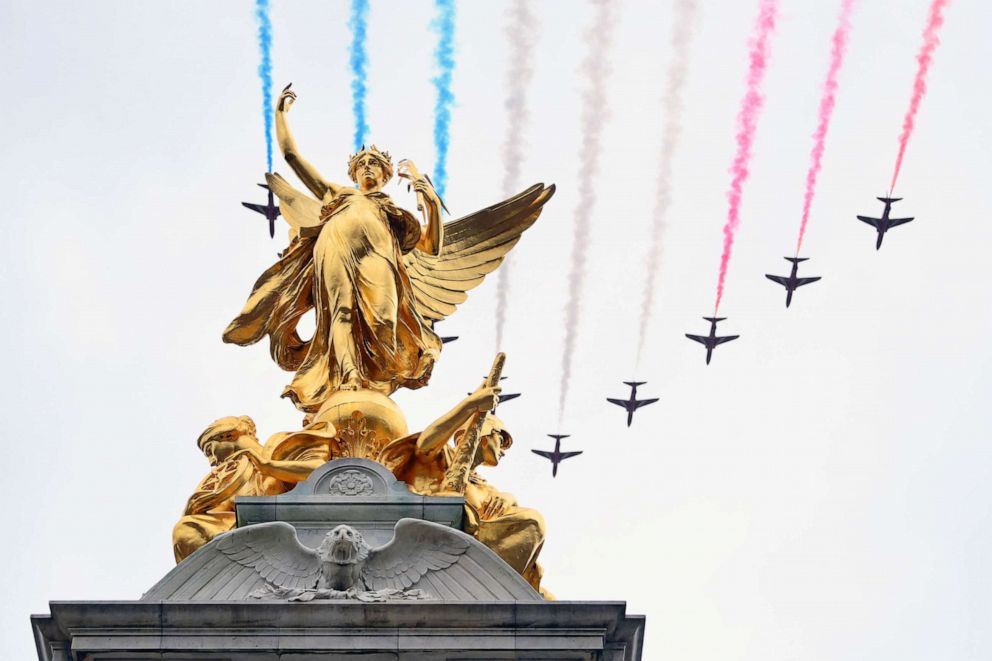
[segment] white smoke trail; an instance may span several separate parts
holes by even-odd
[[[510,57],[506,83],[508,91],[503,105],[507,113],[507,131],[502,148],[502,157],[504,165],[503,196],[507,198],[518,192],[520,173],[523,156],[523,131],[529,117],[527,91],[533,75],[532,53],[537,41],[538,28],[535,17],[531,11],[528,0],[514,0],[509,11],[505,34],[509,43]],[[508,255],[497,274],[496,339],[496,350],[502,350],[503,337],[509,293],[510,260]]]
[[[670,41],[671,49],[671,59],[668,67],[666,88],[662,100],[663,124],[655,202],[652,217],[650,246],[647,258],[636,358],[636,364],[639,365],[656,296],[656,283],[663,253],[663,241],[666,227],[667,213],[671,202],[672,168],[673,160],[681,140],[682,128],[683,94],[689,59],[689,50],[698,8],[697,0],[676,0]]]
[[[592,0],[596,10],[593,23],[585,34],[587,52],[581,64],[581,73],[587,82],[582,94],[582,109],[581,122],[582,140],[578,178],[578,204],[574,214],[573,248],[565,315],[565,337],[562,357],[559,418],[563,415],[569,387],[585,277],[586,253],[591,218],[596,202],[595,181],[599,171],[601,150],[601,133],[609,114],[606,91],[606,81],[610,70],[609,57],[615,24],[615,0]]]

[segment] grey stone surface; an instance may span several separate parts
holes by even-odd
[[[351,599],[374,601],[408,598],[438,600],[453,598],[467,601],[494,600],[541,601],[540,595],[518,574],[488,548],[466,533],[431,522],[404,518],[396,525],[395,536],[387,544],[372,548],[351,528],[342,524],[329,533],[318,550],[301,543],[293,526],[285,522],[254,524],[220,535],[179,564],[143,596],[143,601],[227,601],[257,598],[305,600],[316,598]]]
[[[32,617],[41,661],[183,659],[236,659],[248,661],[305,660],[366,661],[495,661],[499,660],[640,661],[644,618],[626,614],[623,602],[460,603],[456,602],[369,604],[351,603],[93,602],[51,602],[51,615]]]
[[[97,602],[50,602],[50,614],[32,616],[31,623],[40,661],[235,661],[640,661],[645,618],[626,614],[624,602],[545,602],[519,575],[488,548],[461,532],[463,505],[462,498],[426,498],[412,493],[384,467],[372,461],[350,459],[328,462],[290,492],[276,497],[239,498],[236,505],[240,528],[227,535],[253,537],[251,524],[282,521],[290,525],[269,524],[297,537],[292,541],[306,550],[318,546],[325,534],[341,523],[355,527],[376,547],[392,539],[395,523],[406,516],[431,522],[421,528],[438,529],[461,540],[466,549],[444,570],[434,569],[446,563],[400,553],[400,561],[420,568],[405,576],[415,586],[430,593],[431,600],[370,603],[355,601],[263,601],[246,599],[261,574],[274,578],[272,567],[259,560],[274,550],[251,544],[227,554],[216,552],[226,536],[220,536],[175,567],[139,601]],[[297,555],[292,565],[305,565],[305,559]]]
[[[435,522],[461,530],[463,526],[464,499],[459,497],[421,496],[412,492],[381,464],[365,459],[340,459],[330,461],[313,472],[310,477],[285,494],[272,497],[239,497],[236,502],[238,526],[275,521],[284,521],[294,525],[303,544],[317,546],[328,531],[340,524],[346,524],[355,528],[372,544],[383,544],[391,539],[395,523],[403,518],[412,518]]]

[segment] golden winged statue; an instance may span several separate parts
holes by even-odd
[[[407,179],[416,194],[425,225],[396,205],[381,188],[393,177],[393,164],[388,152],[364,147],[350,159],[348,171],[355,187],[329,182],[299,154],[285,117],[297,95],[287,86],[276,103],[275,120],[278,142],[287,162],[313,196],[296,189],[277,174],[267,174],[268,185],[280,200],[282,215],[291,227],[291,243],[276,262],[257,281],[243,310],[224,332],[224,341],[246,346],[269,336],[271,356],[283,369],[297,373],[284,392],[299,409],[313,414],[336,391],[371,390],[388,396],[400,387],[418,388],[426,384],[442,346],[432,324],[449,316],[502,260],[539,215],[555,188],[538,184],[509,199],[449,223],[441,224],[442,204],[428,178],[420,174],[411,161],[400,161],[398,176]],[[311,339],[303,340],[297,332],[298,319],[314,308],[317,326]]]

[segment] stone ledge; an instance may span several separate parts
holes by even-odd
[[[192,659],[230,658],[287,661],[286,653],[316,653],[322,661],[341,658],[349,661],[455,659],[568,659],[572,661],[640,661],[644,619],[640,616],[627,616],[624,602],[446,602],[366,604],[346,603],[128,602],[50,602],[51,615],[35,615],[32,620],[40,661],[101,660]]]

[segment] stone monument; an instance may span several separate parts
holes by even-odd
[[[495,268],[537,218],[555,190],[538,183],[510,199],[443,225],[442,204],[429,180],[409,161],[400,161],[397,173],[415,190],[424,225],[381,191],[394,172],[389,152],[363,147],[347,164],[354,187],[328,182],[299,154],[285,117],[297,96],[287,87],[278,99],[275,121],[278,139],[286,161],[313,196],[297,190],[276,173],[266,175],[290,229],[288,246],[256,282],[243,310],[224,332],[224,341],[247,345],[268,336],[272,358],[294,376],[283,392],[304,415],[302,427],[259,440],[254,422],[247,416],[221,418],[207,427],[196,442],[211,467],[194,491],[172,532],[176,566],[138,600],[118,602],[50,602],[50,614],[31,617],[40,661],[245,659],[353,661],[502,660],[640,661],[645,618],[626,614],[624,602],[556,602],[541,584],[543,570],[537,560],[546,535],[544,518],[484,480],[474,469],[480,465],[496,466],[514,439],[494,413],[505,356],[498,354],[483,384],[419,433],[409,433],[404,414],[390,397],[397,389],[425,387],[443,344],[433,330]],[[301,316],[314,309],[317,329],[307,341],[295,329]]]

